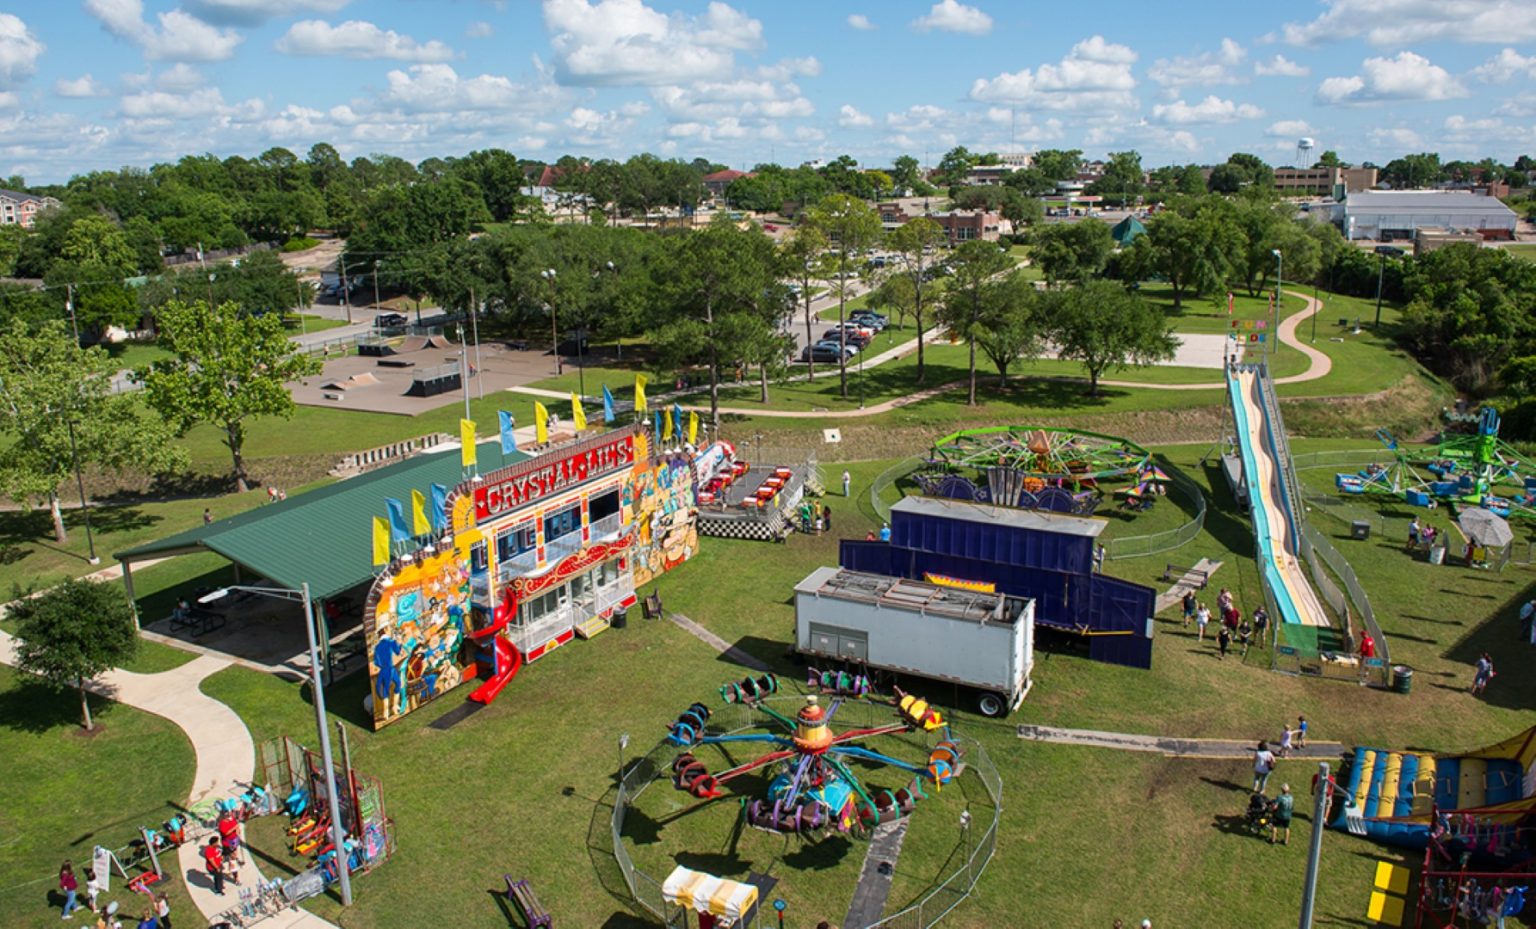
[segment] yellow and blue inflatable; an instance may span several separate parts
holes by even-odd
[[[1426,847],[1433,813],[1474,816],[1490,825],[1511,825],[1536,812],[1536,777],[1531,767],[1536,758],[1536,726],[1510,739],[1481,749],[1457,754],[1401,752],[1357,746],[1350,766],[1337,783],[1362,811],[1368,836],[1383,843],[1412,848]],[[1335,828],[1346,829],[1344,804],[1339,803],[1330,824]]]

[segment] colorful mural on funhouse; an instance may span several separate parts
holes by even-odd
[[[467,553],[448,545],[441,553],[423,549],[416,557],[381,576],[375,583],[366,620],[373,716],[376,728],[401,717],[459,685],[473,664],[471,650],[465,646],[471,594]]]
[[[679,454],[670,456],[662,455],[653,467],[637,468],[624,488],[622,504],[635,539],[631,559],[633,580],[637,588],[686,561],[698,550],[697,513],[693,466],[688,456]]]

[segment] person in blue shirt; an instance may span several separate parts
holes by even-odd
[[[883,524],[879,534],[879,540],[883,542],[889,542],[891,539],[891,531],[889,523]]]

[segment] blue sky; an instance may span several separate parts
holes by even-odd
[[[1423,150],[1470,158],[1536,153],[1536,19],[1527,0],[1339,0],[1294,4],[1104,2],[1081,6],[1000,0],[844,3],[741,0],[15,0],[0,15],[0,172],[48,183],[85,170],[168,161],[190,153],[255,154],[277,144],[302,153],[316,141],[329,141],[347,158],[383,151],[413,160],[499,146],[524,157],[660,155],[709,158],[741,168],[769,160],[787,164],[846,153],[871,166],[905,153],[931,161],[957,143],[982,152],[1081,147],[1091,158],[1134,147],[1148,164],[1220,161],[1237,149],[1289,164],[1300,136],[1356,162]]]

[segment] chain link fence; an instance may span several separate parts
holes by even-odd
[[[939,921],[970,895],[995,853],[1002,808],[1002,779],[982,744],[952,735],[947,736],[962,748],[964,763],[958,781],[967,798],[966,819],[962,828],[963,847],[958,867],[906,908],[870,926],[848,926],[843,929],[926,929]],[[682,929],[688,924],[686,911],[665,901],[661,885],[666,876],[650,874],[635,864],[625,843],[624,830],[627,814],[649,788],[671,789],[671,763],[682,750],[663,741],[651,748],[645,755],[628,763],[619,782],[609,829],[614,853],[628,890],[636,902],[664,927]],[[709,735],[733,734],[748,730],[778,727],[779,723],[754,705],[728,704],[713,712],[708,730]],[[891,722],[891,708],[888,704],[844,701],[837,714],[838,728],[866,728]],[[920,739],[929,748],[944,734],[913,732],[902,738]],[[799,706],[803,696],[785,695],[765,701],[774,705]],[[924,816],[921,803],[913,816]],[[780,715],[793,715],[786,708]]]

